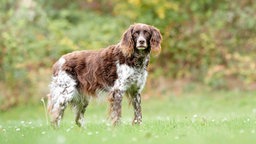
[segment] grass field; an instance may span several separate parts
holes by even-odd
[[[142,108],[143,110],[143,124],[140,126],[131,126],[132,114],[132,107],[128,105],[125,98],[123,104],[123,113],[122,124],[117,127],[110,126],[106,118],[107,112],[107,102],[100,103],[93,100],[89,106],[85,114],[86,120],[86,128],[79,128],[74,124],[72,111],[68,108],[63,119],[60,129],[54,129],[47,125],[44,115],[44,110],[42,104],[21,106],[4,113],[0,112],[0,144],[42,144],[51,143],[55,144],[70,143],[90,143],[94,144],[101,143],[137,143],[141,144],[146,143],[180,143],[189,144],[193,143],[198,144],[217,144],[223,143],[251,144],[256,142],[256,92],[220,92],[189,93],[178,96],[167,96],[159,98],[152,98],[148,100],[143,100]]]

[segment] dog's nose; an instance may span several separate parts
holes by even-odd
[[[144,44],[145,42],[145,40],[139,40],[139,42],[140,44]]]

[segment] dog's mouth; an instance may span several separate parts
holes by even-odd
[[[136,47],[138,48],[136,49],[140,50],[144,50],[148,47],[144,46],[140,46],[142,45]]]

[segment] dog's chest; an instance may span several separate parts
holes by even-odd
[[[128,89],[132,86],[136,86],[139,90],[140,92],[144,86],[145,82],[146,82],[147,72],[145,68],[146,67],[139,68],[131,67],[125,64],[117,64],[117,74],[118,78],[116,80],[114,84],[114,89],[118,89],[122,91],[126,91]]]

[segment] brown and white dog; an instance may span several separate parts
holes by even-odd
[[[121,104],[124,93],[127,95],[134,108],[134,115],[133,124],[139,124],[142,122],[141,105],[141,95],[140,95],[146,81],[147,75],[147,69],[151,51],[160,53],[162,37],[158,29],[149,25],[139,23],[130,26],[123,35],[121,41],[117,44],[98,51],[91,51],[85,50],[72,52],[62,56],[53,66],[53,74],[52,81],[50,85],[50,92],[48,95],[48,110],[51,117],[51,121],[54,126],[59,126],[61,120],[63,116],[65,108],[69,104],[75,109],[75,121],[78,126],[84,126],[84,113],[89,102],[89,97],[97,97],[98,94],[103,91],[110,94],[109,103],[110,101],[110,116],[113,126],[120,122],[121,112]]]

